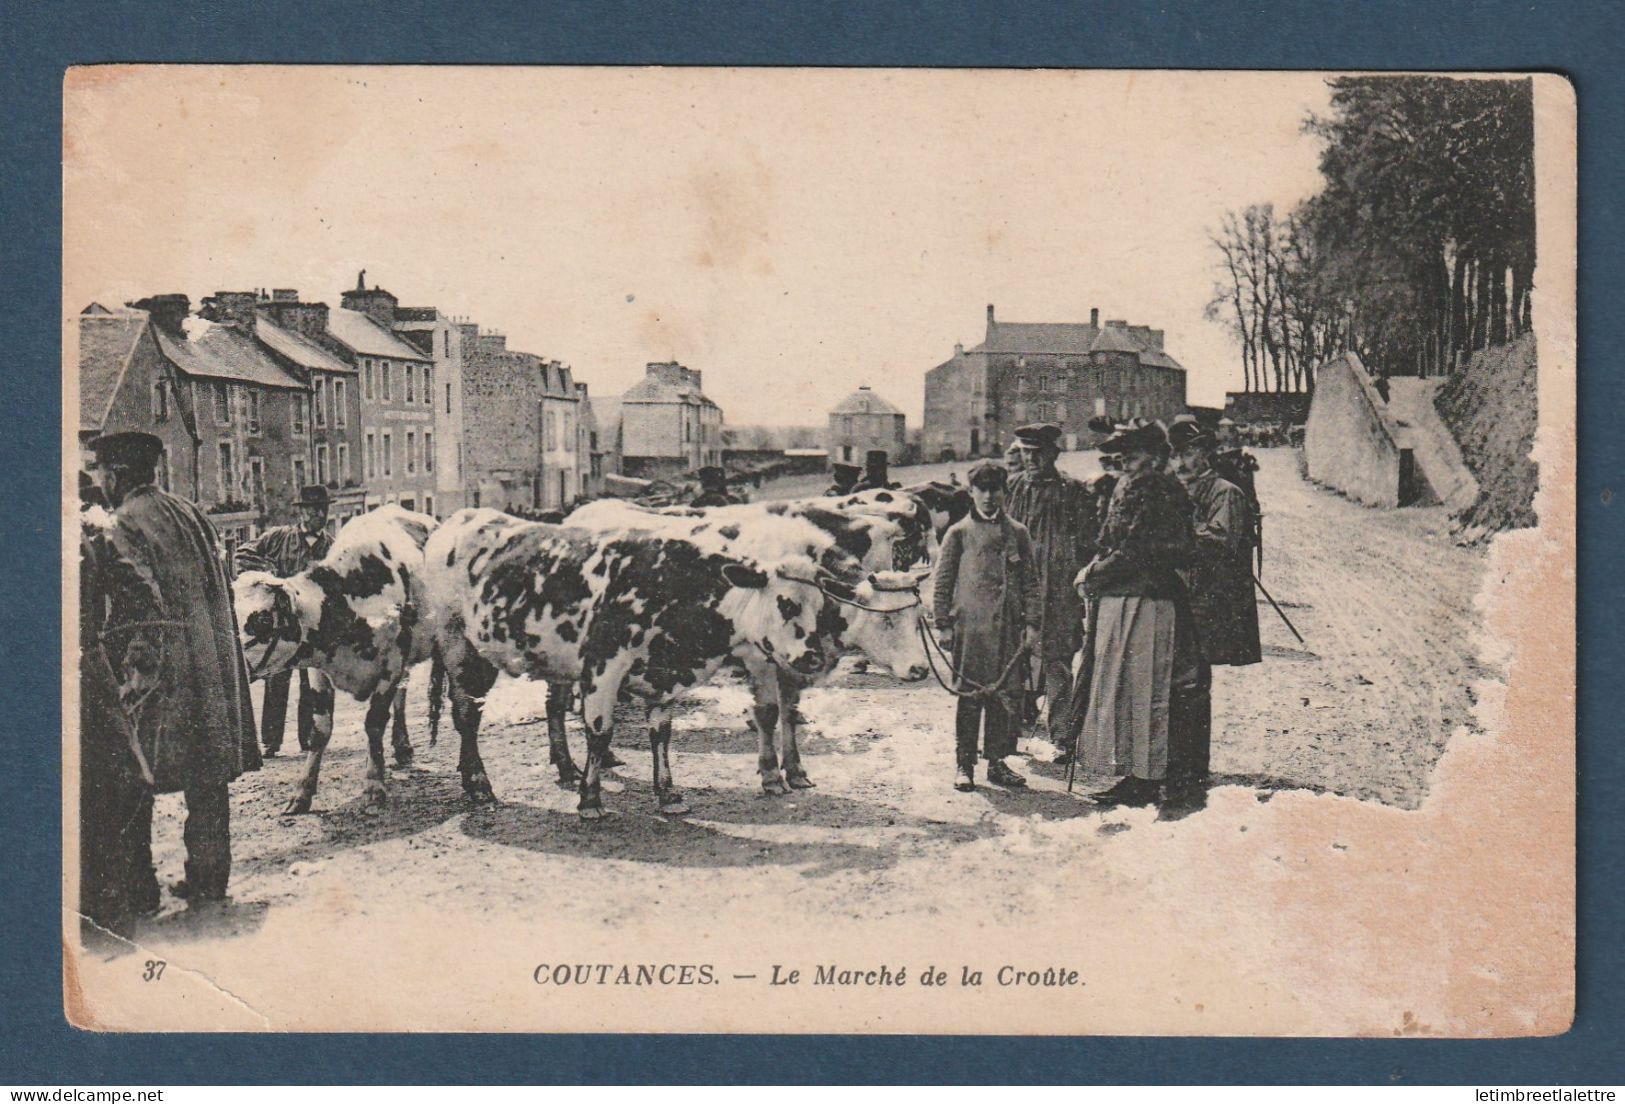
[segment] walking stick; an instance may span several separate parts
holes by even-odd
[[[1306,642],[1276,601],[1265,588],[1255,574],[1252,579],[1258,589],[1264,596],[1283,622],[1300,644],[1306,644]]]

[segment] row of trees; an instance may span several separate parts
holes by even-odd
[[[1466,355],[1487,345],[1503,343],[1528,330],[1535,255],[1532,82],[1405,76],[1333,78],[1330,114],[1308,118],[1304,128],[1322,139],[1322,190],[1282,218],[1268,203],[1228,213],[1211,237],[1219,259],[1208,317],[1226,322],[1240,346],[1246,390],[1301,391],[1313,388],[1313,365],[1343,349],[1355,350],[1373,368],[1395,374],[1432,375],[1451,371]]]

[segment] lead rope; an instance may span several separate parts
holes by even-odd
[[[942,688],[957,697],[981,700],[993,697],[1004,688],[1012,673],[1018,671],[1027,654],[1027,649],[1024,645],[1017,650],[998,679],[990,685],[981,685],[954,669],[951,659],[921,618],[918,624],[918,629],[925,647],[929,667]],[[933,650],[940,654],[949,671],[960,685],[972,687],[967,691],[958,689],[943,678],[933,654]]]

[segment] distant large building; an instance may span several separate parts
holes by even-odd
[[[626,391],[621,398],[621,461],[623,474],[640,478],[665,478],[691,472],[701,467],[721,465],[722,410],[702,392],[702,373],[675,362],[647,363],[645,378]]]
[[[1186,371],[1164,350],[1164,331],[1119,320],[1100,323],[1098,310],[1091,310],[1089,323],[1009,323],[996,320],[994,305],[988,305],[985,340],[970,350],[956,344],[953,358],[926,372],[922,444],[927,457],[988,455],[999,452],[1020,425],[1040,421],[1060,424],[1066,448],[1089,444],[1093,436],[1085,425],[1090,417],[1170,419],[1186,409]]]
[[[828,430],[828,455],[832,461],[862,463],[869,450],[886,451],[890,463],[895,464],[902,461],[907,439],[906,418],[903,412],[865,385],[849,395],[830,411]]]

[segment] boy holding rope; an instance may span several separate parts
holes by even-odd
[[[1027,780],[1007,766],[1003,759],[1016,751],[1023,690],[1021,657],[1035,649],[1042,602],[1029,530],[1008,516],[1003,506],[1007,472],[997,464],[986,460],[973,468],[968,479],[973,509],[945,533],[935,574],[932,615],[940,644],[952,657],[953,691],[957,696],[955,789],[972,792],[979,730],[990,783],[1008,787],[1024,787]]]

